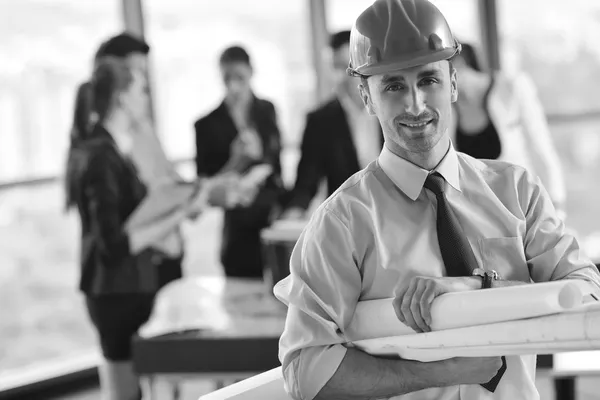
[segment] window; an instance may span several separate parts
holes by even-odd
[[[600,51],[596,39],[600,34],[600,3],[594,0],[524,0],[519,2],[507,1],[498,1],[499,31],[501,50],[500,58],[504,68],[509,71],[520,69],[528,73],[535,83],[542,103],[549,118],[550,126],[563,169],[567,187],[567,225],[576,230],[588,254],[600,261],[600,229],[597,222],[600,215],[600,191],[597,187],[597,172],[600,168],[600,102],[597,72],[600,68]]]
[[[308,29],[309,24],[305,0],[262,0],[258,2],[249,2],[245,0],[226,0],[211,2],[200,2],[192,0],[181,0],[166,2],[159,0],[147,0],[146,5],[146,25],[147,37],[152,46],[154,99],[159,133],[169,155],[175,157],[194,157],[195,145],[193,122],[218,106],[223,98],[222,84],[218,66],[218,57],[226,47],[236,44],[242,45],[249,52],[254,68],[254,88],[258,96],[268,99],[274,103],[278,112],[284,144],[294,144],[299,140],[304,122],[304,112],[313,107],[314,89],[314,79]]]
[[[192,0],[179,0],[166,2],[162,0],[145,0],[146,38],[151,45],[153,99],[158,133],[170,158],[194,158],[196,151],[193,124],[197,119],[213,110],[222,102],[224,93],[218,63],[219,54],[228,46],[241,45],[249,52],[254,69],[253,86],[256,94],[273,102],[277,110],[283,143],[282,164],[284,179],[288,184],[293,184],[297,157],[297,145],[301,138],[307,112],[315,106],[314,91],[315,80],[310,44],[307,0],[262,0],[258,2],[243,0],[224,0],[211,2]],[[222,270],[219,264],[219,248],[221,213],[217,208],[204,214],[197,222],[188,227],[195,244],[186,250],[186,274],[220,274]]]
[[[3,60],[0,66],[0,118],[2,125],[0,132],[0,182],[62,174],[71,126],[76,86],[90,75],[93,55],[100,41],[120,30],[120,5],[117,1],[35,0],[1,0],[0,5],[0,50]],[[96,349],[94,336],[77,289],[79,271],[78,250],[79,230],[76,216],[64,214],[62,182],[22,187],[0,187],[0,321],[0,381],[10,373],[75,356]]]

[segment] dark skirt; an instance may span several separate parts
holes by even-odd
[[[86,304],[89,315],[98,333],[103,356],[110,361],[127,361],[132,359],[132,339],[140,327],[148,321],[152,312],[155,294],[111,294],[110,295],[86,296]]]
[[[157,292],[168,283],[182,277],[181,259],[173,259],[157,258],[155,253],[155,259],[151,261],[140,258],[136,267],[139,274],[130,276],[121,275],[122,280],[126,277],[130,278],[128,282],[120,283],[108,288],[102,293],[85,292],[88,313],[98,333],[103,356],[110,361],[127,361],[132,359],[132,339],[142,325],[146,323],[151,315]],[[148,282],[139,282],[144,278]]]

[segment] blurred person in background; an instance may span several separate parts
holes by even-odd
[[[136,126],[132,127],[138,134],[134,136],[135,143],[133,147],[132,159],[144,183],[152,187],[166,180],[181,180],[173,165],[168,160],[157,135],[155,134],[149,100],[148,98],[146,116],[136,121]],[[94,58],[94,66],[105,57],[114,57],[122,60],[131,71],[137,71],[142,79],[148,80],[148,58],[150,46],[143,40],[126,32],[123,32],[108,39],[99,46]],[[71,143],[84,139],[98,117],[90,110],[90,82],[84,82],[78,87],[75,105],[74,121],[71,133]],[[149,98],[148,85],[145,85],[146,91]]]
[[[148,44],[141,40],[126,33],[122,33],[108,39],[100,45],[94,56],[94,69],[99,62],[107,57],[112,57],[122,59],[133,70],[138,70],[145,79],[147,71],[147,58],[150,48]],[[88,80],[79,85],[76,94],[73,122],[71,129],[70,138],[71,145],[68,154],[69,161],[74,156],[72,149],[76,147],[78,142],[85,140],[89,135],[97,117],[92,109],[92,101],[91,82]],[[69,195],[69,191],[67,188],[67,207],[73,206],[73,202]],[[70,175],[74,172],[67,167],[66,175],[67,177],[66,181],[70,182]],[[74,165],[74,163],[68,161],[67,165]]]
[[[127,33],[122,33],[110,38],[101,44],[94,56],[94,67],[101,60],[106,57],[114,57],[123,59],[132,70],[138,70],[145,78],[147,73],[147,57],[150,49],[149,45],[142,40],[135,37]],[[72,137],[76,139],[90,130],[95,119],[91,109],[91,86],[89,81],[85,81],[78,87],[75,104],[74,119],[72,129]]]
[[[452,62],[457,71],[460,93],[454,107],[453,140],[457,150],[480,159],[497,159],[521,165],[540,177],[542,182],[549,193],[555,206],[563,218],[566,195],[565,183],[559,158],[556,151],[541,102],[537,95],[535,85],[528,76],[522,72],[515,76],[509,76],[501,72],[491,74],[482,70],[474,47],[467,43],[462,43],[462,53],[453,58]]]
[[[369,115],[364,106],[355,80],[345,73],[349,63],[349,51],[350,31],[345,30],[333,34],[330,39],[330,46],[335,76],[335,96],[319,108],[308,114],[301,146],[301,158],[297,168],[296,182],[285,211],[282,217],[286,219],[301,219],[315,196],[323,178],[327,183],[327,195],[331,195],[346,179],[365,167],[379,156],[383,143],[383,135],[377,118]]]
[[[196,154],[197,173],[199,177],[212,177],[225,174],[245,174],[254,166],[263,164],[272,167],[272,173],[260,187],[251,187],[241,195],[246,201],[233,204],[226,202],[217,205],[224,209],[224,217],[220,257],[226,277],[238,277],[263,278],[263,261],[260,236],[260,231],[270,223],[270,218],[280,200],[284,190],[281,175],[280,153],[281,149],[280,135],[275,107],[271,102],[257,97],[252,90],[251,81],[253,70],[249,55],[243,47],[233,46],[224,50],[219,59],[219,67],[226,91],[225,98],[217,108],[195,122]]]
[[[146,196],[147,190],[131,160],[134,130],[140,119],[146,117],[147,108],[146,81],[141,71],[129,67],[121,58],[104,57],[98,61],[90,84],[91,110],[98,117],[89,133],[72,148],[68,167],[71,173],[67,178],[69,206],[77,207],[81,220],[81,267],[80,290],[85,294],[88,313],[97,331],[105,362],[100,369],[101,385],[104,399],[111,400],[141,399],[141,391],[131,363],[131,341],[138,328],[147,321],[152,311],[155,295],[162,286],[182,276],[181,262],[184,247],[174,248],[170,254],[149,248],[136,255],[132,249],[139,248],[135,237],[128,236],[124,229],[125,222]]]

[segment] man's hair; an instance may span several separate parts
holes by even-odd
[[[127,66],[123,60],[116,57],[104,57],[99,61],[94,70],[91,82],[92,104],[92,109],[97,113],[99,122],[104,121],[111,110],[115,96],[126,90],[131,84],[133,80],[133,76],[132,72]]]
[[[243,63],[251,66],[250,56],[244,48],[240,46],[231,46],[224,50],[221,55],[219,59],[219,65],[234,63]]]
[[[128,33],[124,32],[112,37],[102,43],[96,53],[95,58],[97,60],[104,57],[110,57],[124,58],[134,53],[140,53],[146,55],[150,52],[150,46],[143,40],[133,36]]]
[[[349,44],[351,32],[348,30],[343,30],[345,31],[340,31],[331,35],[329,43],[332,50],[337,50],[341,47],[346,44]]]

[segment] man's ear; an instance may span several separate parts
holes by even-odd
[[[458,85],[456,69],[453,66],[451,69],[450,79],[451,85],[451,102],[454,103],[458,100]]]
[[[369,115],[374,116],[376,115],[375,112],[371,99],[369,90],[370,89],[366,88],[362,83],[358,85],[359,92],[364,105]]]

